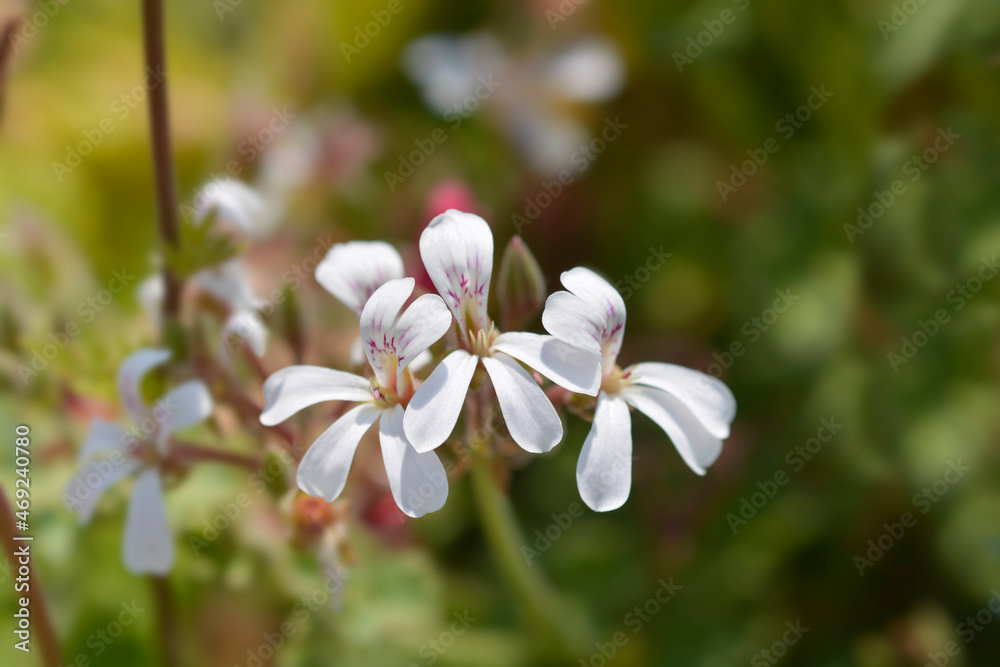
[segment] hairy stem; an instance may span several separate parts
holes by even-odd
[[[29,599],[33,633],[41,647],[42,664],[48,667],[57,667],[62,664],[57,637],[40,582],[33,566],[28,563],[28,588],[24,595]],[[0,485],[0,537],[7,546],[8,554],[13,575],[17,577],[18,569],[23,566],[16,552],[22,545],[27,545],[30,553],[32,542],[27,540],[15,540],[15,537],[23,537],[16,527],[14,513],[4,489]]]

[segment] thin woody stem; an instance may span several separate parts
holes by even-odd
[[[178,651],[180,647],[173,598],[169,581],[165,576],[150,576],[159,630],[160,651],[164,667],[176,667],[180,664]]]
[[[185,462],[207,461],[234,465],[246,468],[250,470],[257,470],[261,464],[259,456],[246,455],[205,447],[192,443],[174,440],[174,452],[178,459]]]

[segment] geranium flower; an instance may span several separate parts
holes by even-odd
[[[170,435],[203,421],[212,413],[212,399],[206,386],[200,381],[188,381],[174,388],[152,406],[143,401],[140,389],[143,377],[152,369],[166,362],[171,353],[164,349],[143,349],[129,356],[118,370],[117,383],[122,402],[134,425],[128,430],[101,419],[92,420],[88,437],[77,456],[82,468],[67,487],[63,500],[76,512],[82,524],[89,523],[101,494],[114,483],[130,475],[136,476],[127,515],[123,543],[123,557],[126,568],[135,573],[165,574],[170,570],[174,557],[174,546],[168,525],[158,461],[167,454]]]
[[[622,370],[616,363],[624,332],[626,313],[623,298],[608,282],[590,270],[578,267],[562,274],[561,281],[568,291],[555,292],[547,299],[542,323],[547,331],[566,342],[602,356],[602,380],[592,427],[584,443],[577,466],[577,480],[582,499],[595,511],[608,511],[620,507],[630,495],[632,448],[630,406],[646,414],[667,433],[685,462],[697,474],[702,475],[721,453],[723,440],[728,437],[736,409],[735,398],[726,385],[714,377],[677,365],[654,362],[639,363]]]
[[[422,259],[432,281],[454,316],[461,346],[442,360],[416,392],[405,413],[404,426],[407,436],[418,452],[430,451],[444,442],[455,426],[475,371],[481,361],[490,378],[509,431],[515,442],[530,453],[548,452],[561,440],[563,431],[557,412],[535,379],[517,362],[521,361],[558,384],[572,391],[595,395],[600,381],[600,364],[595,355],[562,342],[554,337],[521,332],[499,333],[486,311],[493,264],[493,237],[488,224],[477,215],[450,210],[431,221],[421,236],[419,245]]]
[[[300,461],[297,476],[298,486],[308,494],[333,502],[343,491],[354,454],[362,436],[378,420],[382,454],[392,494],[400,509],[413,518],[441,508],[448,496],[447,475],[438,457],[432,452],[418,452],[408,441],[403,428],[404,410],[413,396],[414,384],[409,368],[414,359],[445,334],[450,326],[451,315],[439,296],[430,294],[419,297],[406,310],[401,309],[415,288],[413,278],[389,280],[371,295],[361,313],[361,337],[366,358],[374,374],[372,379],[323,367],[302,365],[285,368],[270,376],[262,386],[267,407],[260,417],[261,423],[268,426],[280,423],[304,408],[325,401],[338,400],[358,403],[317,438]]]

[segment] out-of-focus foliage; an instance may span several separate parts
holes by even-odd
[[[628,641],[608,664],[722,667],[750,662],[798,621],[809,629],[780,662],[815,667],[922,665],[953,640],[962,651],[950,664],[987,667],[1000,655],[1000,618],[969,638],[966,624],[1000,590],[1000,283],[987,268],[1000,250],[1000,4],[978,0],[817,0],[482,2],[408,0],[349,62],[344,49],[387,2],[167,2],[171,122],[183,205],[214,172],[256,182],[265,156],[294,134],[320,154],[317,171],[296,186],[274,237],[248,251],[261,293],[290,286],[281,277],[324,243],[375,237],[395,242],[416,272],[415,243],[433,186],[447,178],[466,182],[502,249],[515,232],[523,236],[554,290],[560,272],[582,263],[601,272],[626,293],[629,316],[622,362],[662,360],[722,374],[740,403],[733,435],[705,479],[692,474],[654,424],[636,416],[633,493],[623,510],[599,515],[587,511],[563,531],[549,528],[579,500],[573,470],[588,425],[570,416],[564,444],[513,473],[510,490],[530,547],[548,530],[560,536],[534,561],[590,622],[594,642],[606,644],[621,630]],[[125,572],[119,557],[127,484],[102,499],[93,524],[83,531],[59,499],[92,416],[117,414],[114,371],[125,356],[158,335],[137,301],[137,284],[158,267],[138,1],[34,2],[27,11],[53,14],[13,54],[0,133],[0,387],[0,432],[9,444],[18,422],[33,429],[32,531],[37,565],[63,641],[65,665],[81,654],[98,666],[153,664],[160,650],[149,584]],[[255,485],[247,473],[207,463],[171,485],[167,505],[179,552],[171,578],[177,598],[184,665],[244,665],[288,621],[291,629],[273,665],[522,665],[534,639],[522,626],[482,539],[465,480],[454,482],[444,510],[412,522],[387,509],[377,446],[363,442],[349,486],[353,561],[338,609],[325,597],[323,565],[289,541],[283,484]],[[626,127],[560,195],[543,205],[548,177],[533,173],[501,127],[506,110],[485,104],[456,128],[427,108],[399,65],[404,47],[418,35],[487,30],[521,58],[597,33],[618,44],[626,61],[626,86],[614,100],[566,110],[595,134],[615,119]],[[307,361],[346,367],[357,320],[309,279],[267,324],[280,333],[303,331]],[[262,445],[228,413],[190,437],[208,446],[253,453]],[[392,191],[384,177],[440,127],[447,139]],[[907,511],[917,520],[860,576],[856,561]],[[32,376],[18,371],[72,321],[80,333]],[[242,492],[251,502],[204,549],[191,546]],[[671,576],[683,590],[646,622],[635,614]],[[109,646],[97,638],[133,599],[144,611]],[[768,157],[724,202],[718,187],[756,155]],[[134,278],[109,305],[89,306],[117,270]],[[949,130],[956,137],[925,170],[912,161]],[[260,132],[286,107],[296,118],[268,144]],[[818,89],[833,94],[803,121],[787,121]],[[270,370],[292,363],[293,350],[279,342],[262,362]],[[843,425],[817,452],[814,442],[824,420]],[[3,664],[26,664],[7,637],[0,649]],[[476,619],[466,631],[450,638],[454,613]],[[936,484],[958,461],[969,469],[953,484]],[[14,456],[7,447],[0,477],[10,489]],[[528,225],[514,222],[534,204],[542,210]],[[745,508],[760,499],[765,487],[776,491],[761,510]],[[654,252],[671,254],[650,272]]]

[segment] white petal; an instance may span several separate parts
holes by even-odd
[[[621,397],[603,393],[599,396],[592,427],[584,443],[577,465],[577,483],[582,499],[591,509],[602,512],[616,509],[622,506],[629,496],[631,484],[632,454],[631,419],[628,406]]]
[[[223,358],[230,359],[232,354],[245,342],[257,357],[262,357],[265,352],[267,340],[267,331],[260,316],[253,310],[237,310],[229,317],[224,325],[221,336]]]
[[[670,394],[656,389],[634,385],[623,390],[621,394],[630,404],[656,422],[668,435],[684,461],[696,474],[705,475],[705,469],[717,459],[722,450],[722,441],[709,433],[695,416],[681,401]]]
[[[549,451],[561,441],[563,433],[562,423],[554,407],[532,376],[525,371],[516,360],[502,352],[482,359],[494,387],[505,423],[514,441],[528,452],[541,453]]]
[[[117,383],[120,396],[125,407],[134,422],[139,422],[147,415],[148,407],[141,394],[141,383],[146,374],[152,369],[166,362],[171,356],[170,351],[165,349],[142,349],[129,356],[123,363],[119,369],[117,377]]]
[[[353,408],[342,416],[320,435],[304,455],[299,465],[297,476],[297,482],[300,489],[312,496],[321,497],[330,502],[336,499],[344,489],[353,457],[360,440],[381,414],[381,410],[371,403],[363,403]]]
[[[128,432],[116,424],[97,418],[91,421],[87,437],[78,454],[77,461],[83,463],[95,455],[106,452],[119,451],[125,451],[127,444],[125,440]]]
[[[497,337],[492,347],[494,351],[502,352],[524,363],[557,384],[574,392],[596,396],[601,383],[601,357],[597,354],[571,345],[555,337],[521,332],[507,332]]]
[[[260,418],[260,422],[269,427],[284,421],[304,408],[321,402],[337,400],[358,402],[371,400],[372,396],[369,380],[353,374],[322,367],[306,365],[298,365],[285,368],[269,376],[263,386],[265,409]]]
[[[401,278],[405,275],[402,258],[393,246],[384,242],[353,241],[332,246],[325,257],[318,265],[315,272],[316,281],[340,301],[360,315],[366,303],[373,293],[388,280]]]
[[[418,452],[427,452],[439,446],[449,437],[458,419],[479,358],[461,350],[455,350],[437,365],[431,374],[417,390],[406,408],[404,419],[404,426],[406,437]]]
[[[589,39],[580,42],[552,59],[545,68],[544,75],[551,90],[568,100],[584,102],[597,102],[609,99],[620,91],[624,83],[624,64],[619,50],[610,42],[600,39]]]
[[[581,267],[577,267],[561,274],[561,282],[568,290],[582,299],[603,316],[605,322],[602,334],[602,346],[605,359],[605,368],[610,368],[614,363],[620,350],[626,321],[626,311],[624,301],[618,291],[609,283],[591,270]]]
[[[585,170],[589,165],[589,160],[574,160],[574,155],[581,157],[581,147],[587,145],[591,138],[587,129],[570,116],[536,104],[527,103],[514,111],[506,123],[513,140],[537,173],[545,175],[556,175],[561,169]]]
[[[151,320],[155,329],[159,330],[160,326],[160,319],[162,315],[162,304],[165,297],[165,285],[162,273],[157,273],[149,276],[140,283],[137,289],[137,299],[142,309]]]
[[[419,244],[421,256],[426,269],[438,292],[454,315],[459,325],[459,331],[464,336],[468,330],[476,331],[488,329],[490,322],[486,309],[493,264],[493,236],[488,224],[480,216],[451,209],[433,219],[422,233]]]
[[[230,226],[249,235],[258,236],[269,230],[270,224],[265,203],[259,194],[241,181],[230,178],[222,178],[207,183],[198,194],[196,207],[197,217],[193,222],[201,223],[213,208],[217,211],[217,225]]]
[[[409,76],[420,88],[426,104],[441,115],[454,109],[455,105],[460,104],[480,86],[480,77],[501,72],[504,65],[505,56],[499,43],[491,36],[483,34],[474,34],[469,36],[430,35],[414,41],[405,50],[403,56],[403,67]]]
[[[698,419],[709,433],[717,438],[724,439],[729,437],[731,424],[736,414],[736,400],[729,388],[717,378],[695,370],[672,364],[653,362],[647,362],[631,366],[626,371],[635,383],[655,388],[669,393],[681,401]]]
[[[603,333],[606,322],[604,316],[581,298],[569,292],[560,291],[552,294],[547,298],[542,318],[544,328],[552,335],[570,344],[598,355],[602,355]]]
[[[136,480],[127,514],[123,545],[123,556],[126,567],[135,574],[165,574],[169,572],[174,559],[174,546],[168,523],[159,472],[151,468],[140,473]]]
[[[406,439],[403,428],[404,409],[397,405],[389,410],[383,411],[380,423],[380,440],[384,463],[392,494],[399,508],[407,515],[415,518],[442,508],[448,496],[448,480],[444,467],[434,451],[418,453]]]
[[[439,296],[432,294],[425,294],[414,301],[400,316],[394,330],[395,347],[401,369],[409,366],[434,343],[447,333],[453,321],[451,313]]]
[[[400,311],[412,292],[415,282],[413,278],[389,280],[375,291],[365,305],[360,318],[360,327],[363,349],[380,385],[394,387],[397,365],[397,341],[395,337],[396,322]]]
[[[100,458],[84,464],[67,485],[62,498],[67,507],[74,511],[82,525],[89,522],[100,496],[110,487],[139,468],[141,463],[135,458],[122,454],[120,457],[116,456]]]
[[[161,423],[160,432],[165,435],[171,434],[199,423],[205,420],[211,415],[213,408],[213,401],[207,386],[201,380],[192,380],[179,385],[167,394],[153,406],[153,417]]]
[[[433,355],[426,349],[411,360],[407,367],[413,373],[418,372],[429,365],[433,360]],[[449,312],[449,319],[451,316]]]

